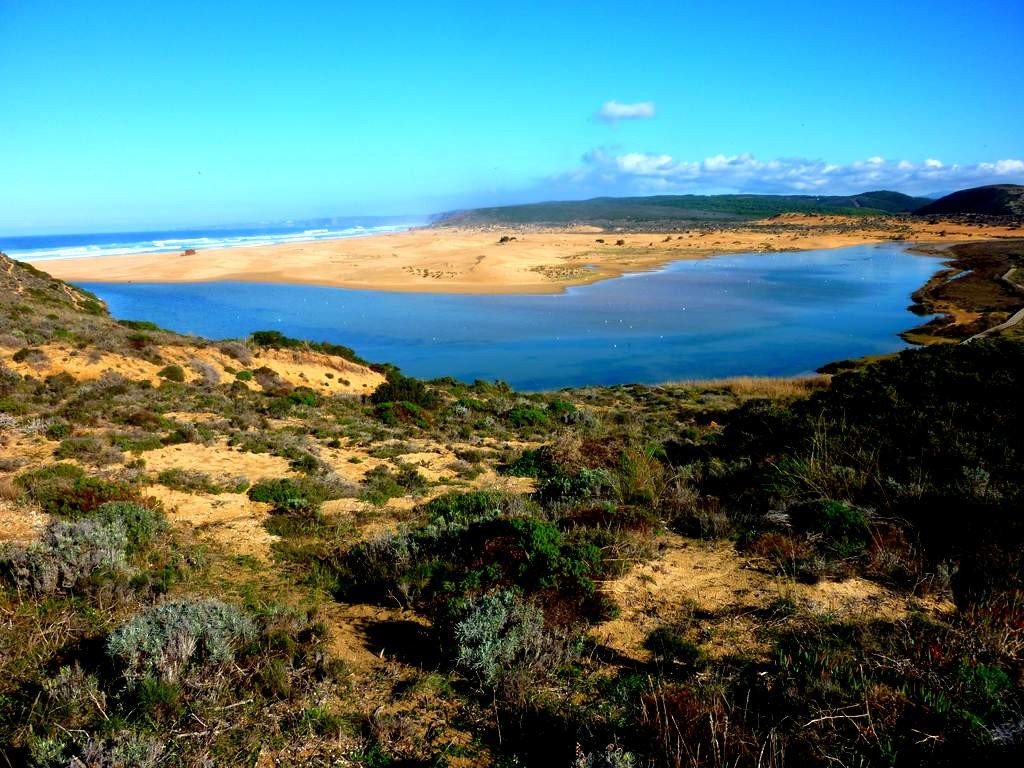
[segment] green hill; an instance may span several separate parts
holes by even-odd
[[[1004,184],[978,187],[955,192],[930,203],[914,211],[915,215],[947,215],[970,214],[993,216],[1024,216],[1024,186]]]
[[[785,213],[871,215],[912,212],[928,201],[924,198],[917,198],[891,191],[875,191],[849,196],[767,195],[740,194],[718,195],[673,195],[638,197],[601,197],[578,201],[558,201],[473,209],[443,214],[438,223],[442,225],[531,224],[562,225],[579,223],[631,225],[680,223],[707,220],[730,220],[759,218]]]

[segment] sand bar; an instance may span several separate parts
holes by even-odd
[[[494,294],[562,292],[567,286],[586,284],[632,272],[651,270],[675,260],[703,258],[724,253],[825,249],[898,239],[919,242],[944,242],[1020,236],[1020,231],[1002,227],[905,220],[786,215],[763,221],[728,226],[654,233],[620,233],[588,228],[546,231],[506,228],[470,229],[430,228],[358,238],[198,251],[193,254],[152,254],[38,261],[36,265],[59,279],[82,282],[174,282],[239,281],[321,285],[347,288],[413,292]]]

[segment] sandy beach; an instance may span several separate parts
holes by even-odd
[[[826,216],[785,215],[762,221],[665,233],[605,232],[594,227],[559,230],[429,228],[369,237],[199,251],[192,254],[150,254],[39,261],[36,265],[54,276],[67,281],[128,282],[197,282],[226,280],[319,285],[350,288],[413,292],[500,294],[505,293],[552,293],[632,272],[650,270],[675,260],[705,258],[714,254],[822,249],[896,240],[949,243],[963,240],[1021,236],[1019,230],[981,225],[921,221],[896,218],[866,219]]]

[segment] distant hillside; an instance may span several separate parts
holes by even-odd
[[[850,215],[908,213],[929,202],[927,198],[917,198],[891,191],[874,191],[850,196],[762,195],[686,195],[635,197],[602,197],[579,201],[561,201],[474,209],[444,214],[437,222],[442,225],[525,224],[563,225],[577,223],[634,225],[711,220],[753,219],[785,213],[845,214]]]
[[[959,191],[945,196],[914,211],[915,215],[943,215],[972,214],[994,216],[1024,216],[1024,186],[1004,184],[978,187]]]

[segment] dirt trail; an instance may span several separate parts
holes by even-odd
[[[966,339],[963,343],[968,343],[977,339],[1006,330],[1024,321],[1024,306],[1005,321],[991,328],[985,330]],[[1002,275],[1000,279],[1019,292],[1024,293],[1024,286],[1011,277],[1018,269],[1012,268]]]

